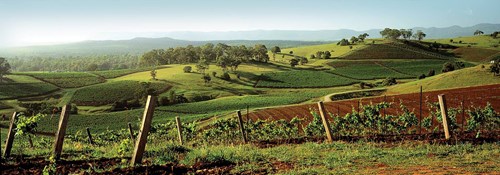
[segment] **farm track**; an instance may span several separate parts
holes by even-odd
[[[357,110],[358,100],[362,104],[378,103],[386,101],[387,102],[393,103],[390,108],[384,110],[384,113],[391,115],[396,115],[401,112],[399,106],[400,102],[406,106],[409,110],[414,112],[418,118],[424,118],[429,116],[429,108],[426,102],[438,102],[437,95],[442,94],[446,94],[448,108],[462,108],[462,102],[465,110],[471,110],[471,106],[478,107],[484,107],[489,102],[497,112],[500,108],[500,84],[494,84],[496,85],[491,85],[471,87],[452,89],[424,92],[422,99],[422,114],[420,117],[420,100],[419,102],[420,94],[418,93],[396,95],[387,95],[384,101],[384,96],[370,97],[361,99],[341,100],[342,101],[325,102],[325,107],[327,111],[333,114],[342,116],[353,111],[351,110]],[[275,119],[277,114],[281,116],[284,115],[289,120],[296,116],[307,122],[313,120],[309,109],[318,110],[317,104],[305,104],[303,105],[298,105],[264,109],[255,111],[249,114],[250,119],[257,120]],[[461,124],[469,115],[465,113],[457,114],[457,123]],[[436,126],[439,121],[434,120],[433,122]]]

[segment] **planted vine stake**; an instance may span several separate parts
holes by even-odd
[[[183,145],[182,130],[182,125],[179,117],[174,118],[176,119],[176,123],[178,132],[178,136],[180,144]]]
[[[86,129],[89,141],[90,144],[93,145],[94,145],[94,144],[90,130],[90,129],[88,126]]]
[[[140,133],[139,131],[138,139],[136,143],[134,151],[131,162],[131,165],[133,165],[141,163],[145,148],[147,142],[147,138],[150,130],[155,107],[156,97],[152,95],[148,96],[146,106],[143,115],[142,123]]]
[[[129,128],[130,137],[133,142],[134,144],[135,142],[135,138],[133,132],[132,126],[130,122],[128,122],[128,130]]]
[[[9,129],[6,142],[5,147],[4,157],[6,158],[10,157],[10,153],[12,148],[12,145],[14,140],[15,134],[14,130],[15,126],[15,122],[17,119],[17,112],[14,112],[11,119],[9,126]]]
[[[321,100],[318,104],[320,115],[322,119],[323,124],[325,129],[328,141],[331,142],[333,141],[332,133],[330,127],[330,125],[326,117],[326,113],[323,102]]]
[[[446,99],[444,94],[442,94],[438,95],[438,96],[441,112],[442,120],[443,122],[443,126],[445,134],[445,138],[448,139],[451,137],[449,130],[448,122],[447,108],[446,103]]]
[[[66,130],[69,117],[69,112],[71,108],[71,106],[70,105],[67,105],[63,106],[59,122],[59,125],[58,130],[56,134],[56,140],[54,146],[54,150],[53,154],[55,159],[57,160],[60,159],[61,154],[63,146],[64,139],[65,133],[66,135]]]
[[[239,124],[240,129],[242,136],[243,141],[246,145],[247,141],[247,140],[244,127],[243,122],[242,116],[241,115],[241,111],[239,110],[238,109],[237,113]]]

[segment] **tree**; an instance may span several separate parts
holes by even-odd
[[[448,62],[444,64],[443,65],[442,71],[443,73],[447,72],[450,72],[455,70],[455,66],[452,62]]]
[[[265,45],[260,44],[256,44],[258,45],[255,45],[253,55],[256,60],[261,62],[265,62],[267,63],[269,59],[269,57],[267,53],[267,49]]]
[[[452,42],[455,40],[451,39],[449,41],[450,43],[454,43]]]
[[[210,75],[206,74],[204,74],[202,78],[204,80],[205,84],[206,84],[210,83],[211,79]]]
[[[391,39],[394,40],[398,39],[401,35],[401,31],[397,29],[386,28],[382,31],[380,31],[381,36],[387,39]]]
[[[208,60],[202,59],[200,59],[197,64],[196,66],[197,70],[197,72],[201,73],[205,73],[205,69],[206,71],[209,67],[209,65],[207,61]]]
[[[183,69],[184,72],[187,73],[191,73],[192,69],[192,67],[190,66],[185,66]]]
[[[158,80],[156,79],[157,73],[156,68],[154,68],[150,73],[150,74],[152,78],[152,80]]]
[[[500,31],[496,31],[491,34],[489,35],[494,39],[496,39],[497,38],[499,33],[500,33]]]
[[[94,63],[90,63],[92,64],[88,65],[86,69],[88,70],[86,71],[96,71],[98,69],[98,65]]]
[[[403,38],[407,40],[411,38],[413,34],[412,29],[401,29],[400,31]]]
[[[493,64],[491,64],[489,69],[490,71],[491,72],[496,76],[500,75],[500,59],[497,59],[493,61]]]
[[[413,35],[414,38],[420,41],[421,40],[426,37],[426,34],[420,30],[416,30],[418,31]]]
[[[273,59],[275,59],[275,55],[276,53],[280,53],[281,51],[280,47],[276,46],[275,45],[272,49],[271,47],[271,51],[273,54]]]
[[[337,43],[337,45],[344,46],[349,45],[349,41],[348,40],[343,38],[342,40]]]
[[[353,44],[359,41],[359,39],[357,37],[353,36],[352,36],[350,40],[352,44],[353,42]]]
[[[474,35],[480,35],[484,34],[484,32],[479,30],[476,30],[474,33]]]
[[[326,59],[330,59],[331,55],[332,54],[328,51],[325,51],[323,55],[322,54],[323,57],[321,58]]]
[[[363,41],[370,35],[366,33],[362,33],[364,34],[360,34],[358,37],[358,38],[361,42],[365,42]]]
[[[11,67],[10,65],[5,58],[1,57],[0,58],[0,84],[3,80],[4,76],[10,73]]]
[[[296,67],[294,66],[298,65],[300,60],[296,57],[292,58],[290,61],[290,66],[292,67]]]
[[[396,79],[391,77],[387,77],[382,83],[384,86],[388,86],[392,85],[397,84],[397,83]]]
[[[308,63],[308,59],[304,57],[300,57],[300,64],[303,65]]]

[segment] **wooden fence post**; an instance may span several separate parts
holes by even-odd
[[[422,112],[422,108],[423,88],[424,87],[420,86],[420,94],[419,109],[419,134],[421,134],[421,128]]]
[[[9,126],[9,130],[7,136],[6,145],[5,143],[4,157],[6,158],[10,157],[10,154],[12,147],[15,135],[14,128],[16,127],[15,122],[17,119],[17,112],[14,112],[11,118],[11,120]]]
[[[147,101],[142,120],[141,129],[138,136],[135,146],[133,155],[131,161],[131,165],[139,164],[141,163],[145,148],[147,142],[147,138],[150,130],[155,107],[156,97],[154,96],[149,95],[147,99]]]
[[[59,160],[61,155],[62,149],[63,147],[64,137],[66,133],[67,125],[69,117],[69,114],[71,107],[70,105],[64,105],[62,109],[60,117],[59,122],[58,130],[56,134],[56,138],[54,146],[54,151],[53,153],[55,160]]]
[[[448,139],[451,137],[450,135],[448,121],[447,108],[446,103],[446,99],[444,94],[442,94],[438,95],[438,97],[440,106],[442,119],[443,123],[443,127],[445,134],[445,138]]]
[[[135,138],[133,132],[132,126],[130,122],[128,122],[128,127],[130,135],[130,139],[131,138],[133,143],[135,144]]]
[[[324,127],[326,132],[327,138],[329,142],[333,142],[332,132],[331,131],[329,122],[327,118],[326,117],[326,113],[323,102],[321,100],[318,104],[320,115],[322,119]]]
[[[239,111],[238,109],[237,113],[239,124],[240,129],[242,136],[243,141],[246,145],[247,141],[247,140],[244,127],[242,118],[241,113],[240,109]]]
[[[179,117],[177,117],[175,118],[178,132],[178,136],[180,144],[181,145],[183,145],[182,130],[182,125]]]
[[[86,129],[89,141],[90,144],[93,145],[94,145],[94,144],[90,130],[90,129],[88,126]]]

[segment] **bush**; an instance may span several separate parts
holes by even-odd
[[[216,77],[217,73],[218,72],[213,71],[212,74],[213,77]]]
[[[389,86],[397,84],[397,82],[395,78],[388,77],[381,83],[385,86]]]
[[[192,67],[190,66],[185,66],[183,69],[184,72],[187,73],[191,73],[192,69]]]
[[[436,75],[435,74],[435,70],[430,70],[428,74],[426,75],[429,77]]]
[[[442,70],[443,73],[448,72],[454,71],[455,70],[455,66],[452,62],[448,62],[444,64]]]
[[[228,81],[231,79],[229,73],[225,72],[224,72],[223,76],[221,78]]]
[[[497,60],[496,59],[492,65],[491,64],[489,68],[490,72],[494,73],[494,75],[500,75],[500,59]]]
[[[424,74],[420,74],[422,75],[418,76],[418,79],[422,79],[426,78],[426,75]]]

